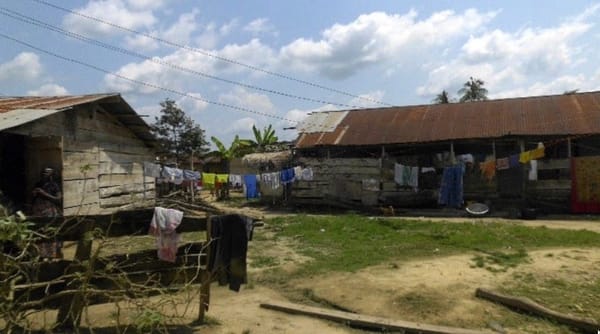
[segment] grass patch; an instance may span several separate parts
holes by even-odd
[[[474,267],[484,268],[492,272],[504,272],[511,268],[513,268],[522,263],[528,263],[529,261],[528,255],[525,249],[520,249],[515,252],[489,251],[483,251],[484,255],[478,255],[473,258],[474,263]]]
[[[502,289],[503,292],[511,295],[527,297],[551,309],[561,312],[600,320],[600,310],[598,307],[598,296],[600,296],[600,279],[590,280],[575,281],[558,278],[537,277],[533,276],[525,280],[516,279]]]
[[[277,265],[278,263],[277,259],[273,257],[267,256],[254,256],[256,257],[252,257],[252,266],[257,268],[272,267]]]
[[[332,271],[353,271],[390,260],[404,260],[437,256],[444,256],[476,250],[485,252],[489,256],[482,258],[480,263],[484,266],[495,261],[502,266],[510,267],[523,262],[526,258],[525,249],[552,247],[593,247],[600,244],[600,234],[588,231],[560,230],[541,227],[534,228],[504,223],[446,223],[397,219],[372,218],[356,215],[316,216],[297,215],[287,217],[283,216],[267,220],[275,237],[293,237],[298,244],[298,251],[302,254],[311,257],[315,260],[302,265],[296,274],[309,275]],[[522,250],[515,253],[502,253],[497,251],[508,249]]]

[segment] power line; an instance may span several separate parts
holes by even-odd
[[[292,94],[264,88],[227,79],[212,75],[168,62],[133,51],[110,44],[73,32],[69,31],[12,10],[0,6],[0,14],[28,24],[59,33],[64,35],[102,48],[148,61],[175,69],[184,72],[242,87],[259,91],[291,98],[323,104],[329,104],[354,109],[361,109],[362,107],[346,104],[316,99]]]
[[[240,66],[248,69],[295,82],[343,95],[378,104],[388,106],[393,106],[393,105],[371,98],[358,95],[346,92],[304,80],[295,78],[288,75],[278,73],[232,59],[210,53],[202,50],[166,40],[156,36],[129,28],[110,22],[103,20],[99,18],[68,9],[43,0],[30,0],[49,7],[50,7],[90,20],[107,25],[112,27],[148,38],[170,46],[198,53],[208,57]]]
[[[262,112],[246,108],[206,99],[187,93],[178,91],[174,89],[164,87],[154,84],[126,77],[97,66],[72,58],[61,55],[41,48],[24,41],[23,41],[0,32],[0,37],[7,39],[45,54],[58,58],[62,60],[80,65],[121,79],[127,81],[140,85],[164,91],[203,102],[231,109],[255,114],[294,123],[301,123],[298,121],[291,120],[283,117]]]

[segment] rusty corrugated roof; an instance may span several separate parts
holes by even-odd
[[[15,97],[0,97],[0,131],[6,129],[25,124],[50,115],[59,112],[69,109],[76,106],[90,103],[109,104],[109,107],[103,108],[116,118],[125,126],[131,129],[136,135],[150,146],[155,146],[155,138],[151,133],[148,125],[119,94],[112,93],[110,94],[97,94],[73,96],[38,97],[39,96]]]
[[[97,101],[107,97],[118,96],[118,94],[95,94],[91,95],[69,96],[42,97],[38,96],[14,97],[0,97],[0,113],[6,112],[19,109],[39,109],[60,110],[83,104]]]
[[[348,146],[417,143],[464,139],[497,138],[512,135],[559,135],[600,134],[600,92],[588,92],[584,93],[504,99],[473,102],[351,110],[350,110],[333,131],[309,133],[300,132],[296,147],[307,148],[315,146]],[[317,119],[312,114],[304,122],[310,124]],[[313,128],[318,128],[319,124],[312,124]]]

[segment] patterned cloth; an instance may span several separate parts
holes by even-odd
[[[181,223],[183,216],[183,212],[178,210],[159,207],[155,207],[154,214],[151,220],[149,234],[156,236],[156,243],[158,250],[157,254],[159,259],[170,262],[176,262],[177,245],[180,240],[180,236],[176,233],[176,229]]]

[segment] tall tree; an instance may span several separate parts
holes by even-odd
[[[443,90],[440,94],[436,95],[437,96],[433,99],[433,103],[440,104],[446,104],[450,103],[450,99],[447,91]]]
[[[459,95],[461,95],[460,102],[476,101],[487,100],[487,96],[488,90],[482,87],[485,83],[483,80],[470,77],[470,80],[464,83],[463,87],[458,92]]]
[[[268,127],[264,127],[262,132],[257,129],[254,124],[252,127],[255,139],[253,143],[255,146],[256,151],[260,152],[264,151],[267,145],[271,145],[277,143],[278,139],[279,138],[275,135],[275,131],[270,123]]]
[[[155,123],[151,126],[151,130],[158,140],[163,151],[178,162],[186,160],[192,153],[199,156],[208,152],[208,143],[205,138],[205,133],[183,110],[179,108],[174,100],[168,98],[159,104],[162,108],[160,111],[160,117],[155,117]]]

